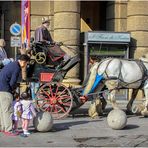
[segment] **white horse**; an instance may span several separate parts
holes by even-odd
[[[148,60],[147,62],[146,58],[141,58],[141,60],[131,60],[112,58],[107,58],[98,63],[97,61],[92,67],[90,71],[90,75],[88,81],[84,90],[83,95],[88,95],[93,86],[95,81],[96,81],[96,75],[102,76],[103,78],[99,84],[98,85],[97,91],[101,91],[102,90],[104,86],[106,86],[110,92],[108,96],[108,99],[112,104],[113,109],[118,108],[115,98],[115,95],[116,91],[123,88],[128,89],[133,89],[133,92],[131,98],[128,103],[127,106],[127,110],[131,112],[132,110],[132,105],[135,98],[139,89],[143,89],[144,91],[145,96],[146,100],[145,102],[145,106],[141,113],[142,113],[142,115],[148,114]]]

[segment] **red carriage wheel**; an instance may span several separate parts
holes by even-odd
[[[38,108],[43,111],[46,111],[51,112],[52,115],[54,119],[60,119],[65,117],[68,116],[68,115],[71,110],[73,102],[73,98],[71,93],[69,89],[67,87],[60,83],[54,82],[50,82],[52,83],[47,83],[41,86],[38,91],[36,95],[37,100],[36,101],[37,108]]]

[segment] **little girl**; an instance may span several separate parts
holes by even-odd
[[[18,132],[18,121],[20,120],[22,111],[21,106],[20,98],[18,93],[16,93],[14,94],[14,98],[15,100],[13,102],[13,108],[14,112],[12,117],[13,123],[13,128],[14,132]]]
[[[30,96],[27,92],[23,92],[21,95],[21,100],[22,98],[21,102],[22,106],[22,117],[21,115],[22,120],[22,124],[23,134],[25,135],[29,135],[30,133],[28,130],[29,123],[32,118],[36,116],[36,113],[33,105],[31,99],[30,101]]]

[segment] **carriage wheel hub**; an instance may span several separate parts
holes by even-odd
[[[50,103],[52,104],[56,104],[57,102],[57,98],[56,97],[52,97]]]

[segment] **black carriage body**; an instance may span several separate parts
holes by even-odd
[[[37,63],[41,64],[43,64],[57,66],[63,61],[63,56],[64,58],[65,53],[60,47],[59,45],[53,44],[49,44],[42,42],[38,42],[33,44],[32,45],[33,54],[35,55]],[[45,57],[45,62],[42,62],[40,63],[38,58],[41,58],[37,56],[39,55],[37,54],[42,53],[43,56],[43,54],[45,55],[44,59]]]
[[[34,63],[29,65],[28,69],[27,70],[27,76],[30,82],[31,81],[42,81],[40,80],[41,76],[42,73],[46,73],[53,74],[53,76],[52,80],[48,80],[45,82],[51,82],[49,81],[57,82],[61,82],[64,78],[67,72],[79,62],[81,60],[77,57],[79,56],[77,56],[70,58],[68,61],[64,62],[63,61],[57,66],[52,66],[44,64],[38,64],[38,63],[34,61]]]
[[[52,58],[46,53],[50,53],[47,51],[48,50],[41,47],[37,49],[36,48],[42,45],[35,45],[34,48],[35,48],[34,53],[35,54],[42,52],[46,55],[46,62],[41,64],[37,63],[37,61],[33,59],[32,64],[30,64],[27,70],[27,77],[30,82],[34,81],[40,83],[40,87],[36,93],[36,105],[39,110],[43,111],[47,111],[52,113],[54,119],[60,119],[67,116],[71,110],[75,109],[82,105],[83,104],[79,98],[80,94],[79,91],[77,94],[77,91],[70,87],[67,87],[61,83],[68,71],[77,64],[80,60],[78,56],[73,57],[68,60],[65,62],[60,58],[57,59],[57,60],[59,64],[57,65],[50,65],[53,63],[47,63],[49,62],[48,58]],[[58,53],[57,56],[58,57]]]
[[[59,53],[55,53],[58,51],[52,51],[54,46],[55,45],[50,45],[45,43],[39,42],[31,44],[31,51],[30,49],[31,55],[31,63],[27,69],[27,76],[29,79],[29,81],[40,81],[40,77],[41,73],[56,73],[57,69],[57,66],[61,64],[63,61],[63,56],[65,55],[59,55]],[[64,51],[63,53],[65,54]],[[61,52],[61,49],[60,50]]]

